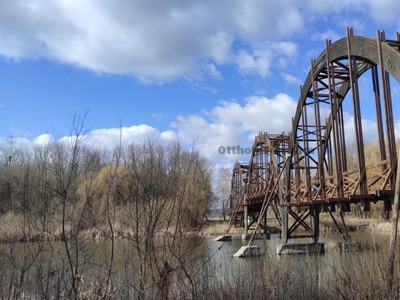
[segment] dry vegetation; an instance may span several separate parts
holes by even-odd
[[[246,263],[232,258],[213,261],[205,255],[199,255],[194,252],[184,253],[190,261],[190,266],[175,268],[171,259],[171,269],[168,279],[168,290],[161,294],[156,286],[147,286],[144,292],[140,290],[140,277],[137,270],[141,266],[126,239],[118,245],[120,252],[114,264],[114,272],[106,294],[105,277],[100,254],[96,253],[97,261],[79,277],[79,289],[76,297],[82,299],[257,299],[398,299],[400,290],[400,279],[399,260],[395,262],[395,279],[392,285],[388,285],[385,260],[387,249],[387,239],[379,242],[381,246],[379,249],[353,253],[330,252],[320,256],[305,255],[276,258],[268,249],[265,257],[247,259]],[[23,298],[27,299],[52,298],[71,299],[67,288],[67,273],[61,257],[48,249],[49,245],[42,245],[43,250],[30,266],[31,258],[28,253],[34,253],[38,244],[24,243],[12,245],[21,256],[18,266],[3,253],[1,260],[0,294],[2,298]],[[194,239],[191,243],[199,243],[199,250],[203,251],[204,239]],[[91,252],[82,246],[82,251]],[[49,253],[55,255],[49,260]],[[98,253],[104,251],[97,248]]]
[[[112,293],[116,278],[117,251],[115,245],[117,238],[124,238],[130,251],[126,259],[134,259],[137,267],[133,276],[124,275],[139,297],[145,297],[150,290],[162,298],[169,293],[169,280],[173,273],[180,269],[190,279],[190,273],[186,270],[189,263],[188,258],[198,247],[197,243],[187,244],[188,235],[198,235],[204,217],[214,200],[211,185],[212,165],[199,152],[184,150],[177,141],[164,147],[151,139],[140,145],[132,144],[128,146],[117,145],[113,151],[105,151],[85,147],[82,142],[85,135],[86,116],[74,115],[68,138],[50,141],[44,145],[38,145],[31,149],[21,149],[12,138],[2,149],[4,158],[0,171],[0,226],[1,292],[0,297],[21,298],[32,293],[32,297],[55,298],[82,298],[84,274],[96,274],[98,278],[98,289],[95,297],[109,297]],[[101,250],[90,243],[94,239],[103,239],[110,246]]]
[[[218,281],[209,283],[208,290],[212,291],[214,299],[339,299],[398,299],[400,290],[399,279],[399,262],[396,260],[395,279],[394,284],[389,286],[386,276],[385,257],[387,253],[387,244],[385,243],[379,251],[366,251],[354,253],[332,253],[320,256],[303,255],[297,259],[290,257],[284,257],[277,259],[269,254],[263,261],[262,266],[254,267],[251,272],[241,273],[234,273],[231,281],[222,283]],[[229,266],[226,271],[229,272]]]
[[[291,259],[278,259],[269,254],[257,262],[250,272],[245,272],[227,260],[213,261],[215,252],[209,250],[209,241],[199,235],[223,233],[226,227],[224,223],[210,225],[203,229],[204,217],[214,201],[211,185],[212,168],[209,162],[196,151],[183,150],[178,142],[164,147],[150,140],[140,145],[118,146],[111,152],[83,147],[82,141],[85,133],[86,115],[73,117],[69,139],[54,140],[30,149],[20,149],[12,138],[2,149],[3,159],[0,171],[0,298],[9,299],[267,299],[396,299],[399,294],[399,264],[396,260],[394,285],[388,287],[384,262],[385,246],[375,251],[319,257],[305,256],[295,267]]]

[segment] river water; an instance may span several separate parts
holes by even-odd
[[[334,261],[339,261],[344,264],[350,264],[358,257],[364,255],[365,251],[360,251],[345,253],[340,252],[337,244],[344,241],[343,237],[338,233],[333,234],[321,237],[319,241],[325,244],[325,253],[319,254],[277,255],[276,249],[277,245],[282,244],[282,239],[279,238],[279,234],[271,234],[271,239],[265,240],[256,239],[252,244],[260,247],[264,255],[260,257],[242,258],[236,258],[232,256],[243,246],[247,245],[248,241],[242,240],[240,235],[232,235],[232,241],[228,242],[217,242],[210,240],[206,241],[207,249],[213,257],[212,261],[216,269],[221,269],[221,276],[228,269],[239,272],[246,273],[253,271],[255,268],[260,269],[265,268],[266,256],[270,257],[277,262],[283,262],[287,267],[289,266],[294,271],[304,269],[305,265],[309,266],[311,264],[323,269],[328,265]],[[377,257],[386,257],[386,247],[389,237],[388,232],[377,232],[362,231],[358,232],[350,232],[352,242],[362,243],[364,250],[373,248],[377,251],[373,251]],[[311,240],[303,239],[296,239],[288,241],[291,243],[302,243],[311,242]],[[377,245],[377,249],[373,247]]]
[[[222,282],[233,285],[256,274],[267,274],[277,269],[292,273],[301,278],[313,275],[319,280],[322,274],[329,272],[333,268],[340,268],[343,272],[357,264],[367,264],[373,260],[378,261],[386,256],[386,248],[382,247],[370,254],[364,256],[363,252],[341,253],[333,246],[344,239],[338,234],[321,237],[319,241],[325,243],[326,253],[316,255],[309,254],[280,256],[276,254],[276,245],[283,243],[278,234],[271,234],[271,240],[255,240],[253,244],[260,247],[265,255],[260,257],[244,258],[234,258],[233,256],[242,246],[246,246],[248,242],[241,239],[241,235],[234,235],[231,242],[214,242],[211,237],[195,237],[187,240],[188,249],[195,242],[198,246],[196,250],[200,263],[191,262],[189,256],[182,255],[189,273],[198,278],[203,278],[208,276],[214,281]],[[8,279],[21,277],[21,270],[28,266],[24,281],[30,284],[30,288],[45,284],[56,292],[57,288],[57,280],[62,283],[68,278],[69,266],[63,243],[58,242],[50,243],[26,243],[4,244],[0,247],[1,251],[0,256],[1,260],[0,273],[5,277],[0,277],[2,287],[10,286]],[[111,242],[107,240],[86,242],[79,245],[79,254],[81,274],[86,278],[87,282],[99,282],[105,278],[110,258]],[[115,257],[112,272],[113,282],[119,282],[130,279],[133,285],[141,265],[132,244],[126,240],[115,240]],[[372,244],[387,244],[389,237],[387,233],[371,232],[351,232],[352,241],[368,241]],[[291,240],[290,243],[305,243],[305,239]],[[207,271],[203,269],[194,270],[203,264],[207,266]],[[38,247],[41,247],[40,254],[35,258]],[[0,296],[8,296],[7,291],[3,291]],[[185,245],[180,251],[185,251]]]

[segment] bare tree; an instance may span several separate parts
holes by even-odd
[[[125,167],[129,175],[125,177],[124,189],[120,191],[123,195],[124,204],[120,220],[127,232],[126,236],[135,251],[135,264],[137,268],[134,277],[138,283],[134,285],[138,298],[146,298],[156,293],[156,297],[167,299],[171,292],[172,279],[176,278],[177,274],[183,274],[189,286],[193,286],[193,282],[190,267],[195,250],[199,246],[198,242],[188,243],[188,230],[193,235],[197,234],[212,195],[211,186],[211,170],[207,161],[203,159],[197,151],[188,151],[183,149],[179,143],[173,143],[167,148],[158,145],[156,141],[149,140],[142,145],[132,145],[128,148]]]
[[[224,221],[226,221],[226,216],[229,211],[230,207],[229,198],[231,190],[230,186],[231,178],[231,170],[228,168],[220,168],[218,172],[217,186],[216,188],[218,197],[219,197],[222,208],[222,212],[221,210],[222,216]]]
[[[77,191],[79,184],[79,167],[82,157],[82,141],[89,131],[87,128],[87,111],[81,115],[77,114],[73,115],[68,137],[64,139],[52,141],[49,156],[50,161],[49,170],[52,175],[47,183],[49,188],[53,190],[60,198],[61,228],[61,238],[64,244],[71,281],[70,291],[69,296],[76,299],[78,296],[81,273],[79,266],[80,254],[79,243],[79,233],[82,228],[84,213],[87,208],[87,203],[84,204],[78,212],[74,210],[77,200]]]
[[[112,297],[117,285],[122,296],[142,298],[155,297],[166,299],[177,294],[175,287],[182,284],[194,296],[196,292],[195,278],[200,274],[205,257],[201,250],[204,240],[198,237],[204,218],[214,199],[211,181],[213,170],[212,165],[196,149],[186,150],[178,141],[165,146],[150,138],[142,144],[133,144],[125,148],[120,143],[112,152],[85,147],[83,141],[88,132],[86,128],[87,114],[73,116],[68,137],[50,140],[47,144],[37,145],[6,161],[0,169],[0,192],[7,196],[8,201],[0,204],[0,210],[13,217],[8,227],[1,226],[1,238],[10,242],[9,246],[0,248],[0,298],[16,298],[28,295],[32,298],[63,298]],[[93,238],[105,238],[105,243],[86,243]],[[38,242],[18,244],[14,242],[30,240]],[[116,242],[117,237],[124,237],[124,241]],[[125,274],[122,284],[121,275]],[[85,281],[87,275],[90,279]]]

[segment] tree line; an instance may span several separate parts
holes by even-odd
[[[177,141],[162,146],[156,139],[148,139],[140,144],[122,145],[122,136],[113,150],[106,150],[85,145],[87,119],[85,115],[73,115],[68,138],[50,140],[46,143],[25,148],[18,146],[15,139],[10,139],[2,147],[2,159],[0,171],[0,236],[1,240],[0,257],[4,276],[0,276],[1,297],[19,298],[25,293],[46,298],[82,298],[82,292],[87,290],[82,278],[90,273],[91,283],[98,282],[98,288],[90,290],[99,297],[106,297],[112,293],[116,275],[121,276],[121,270],[133,272],[123,278],[138,298],[144,297],[150,293],[163,297],[168,296],[171,278],[180,274],[184,280],[193,285],[192,276],[188,266],[201,256],[196,250],[200,244],[195,240],[188,244],[188,237],[198,235],[204,218],[215,200],[212,188],[213,165],[195,149],[187,150]],[[121,258],[115,241],[122,237],[129,253]],[[93,247],[88,241],[101,238],[107,241],[107,249],[100,251],[100,246]],[[18,246],[18,241],[36,241]],[[125,259],[125,266],[121,267],[121,259]],[[97,281],[92,278],[95,273]]]

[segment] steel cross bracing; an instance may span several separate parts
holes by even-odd
[[[251,158],[249,164],[244,164],[236,163],[233,170],[232,177],[232,189],[231,193],[233,202],[230,210],[231,220],[228,230],[234,225],[242,224],[246,229],[262,217],[261,213],[263,205],[267,196],[274,195],[270,200],[270,206],[275,217],[280,224],[281,219],[278,207],[280,201],[278,196],[284,193],[278,190],[283,187],[284,182],[276,184],[279,180],[278,175],[285,166],[289,143],[289,136],[283,133],[279,134],[270,135],[261,132],[256,137],[252,149]],[[264,222],[260,225],[265,229],[266,224]]]
[[[236,162],[233,169],[232,176],[231,185],[230,212],[229,210],[230,222],[227,231],[229,232],[231,226],[240,227],[244,227],[243,204],[243,197],[244,193],[245,185],[247,178],[248,165],[244,165]]]
[[[240,218],[247,231],[251,223],[264,217],[262,212],[267,200],[271,199],[268,204],[283,227],[282,233],[285,241],[294,236],[294,230],[301,226],[316,241],[318,237],[319,212],[332,212],[339,208],[340,214],[350,210],[350,203],[360,203],[364,211],[369,211],[371,202],[384,201],[386,210],[390,210],[394,191],[397,159],[390,76],[400,83],[400,36],[397,32],[395,40],[386,39],[384,31],[378,31],[376,38],[354,36],[352,28],[348,28],[346,37],[332,44],[330,40],[326,41],[325,49],[317,59],[311,61],[310,71],[305,82],[300,88],[300,96],[295,116],[292,121],[293,129],[291,134],[272,135],[261,132],[255,139],[249,164],[245,165],[235,164],[232,184],[232,196],[235,192],[235,205],[232,205],[232,213],[236,209],[236,218]],[[379,160],[370,165],[366,163],[361,109],[362,105],[359,82],[360,76],[369,76],[373,93],[379,150]],[[356,159],[355,166],[350,166],[346,149],[345,122],[343,108],[344,101],[350,102],[353,109],[353,128],[355,139]],[[238,177],[238,166],[245,171],[246,176],[241,175],[240,193],[236,192],[238,183],[234,187],[233,183]],[[290,215],[294,220],[289,228],[288,221]],[[311,220],[310,225],[306,221],[309,216]],[[278,204],[282,208],[279,213]]]

